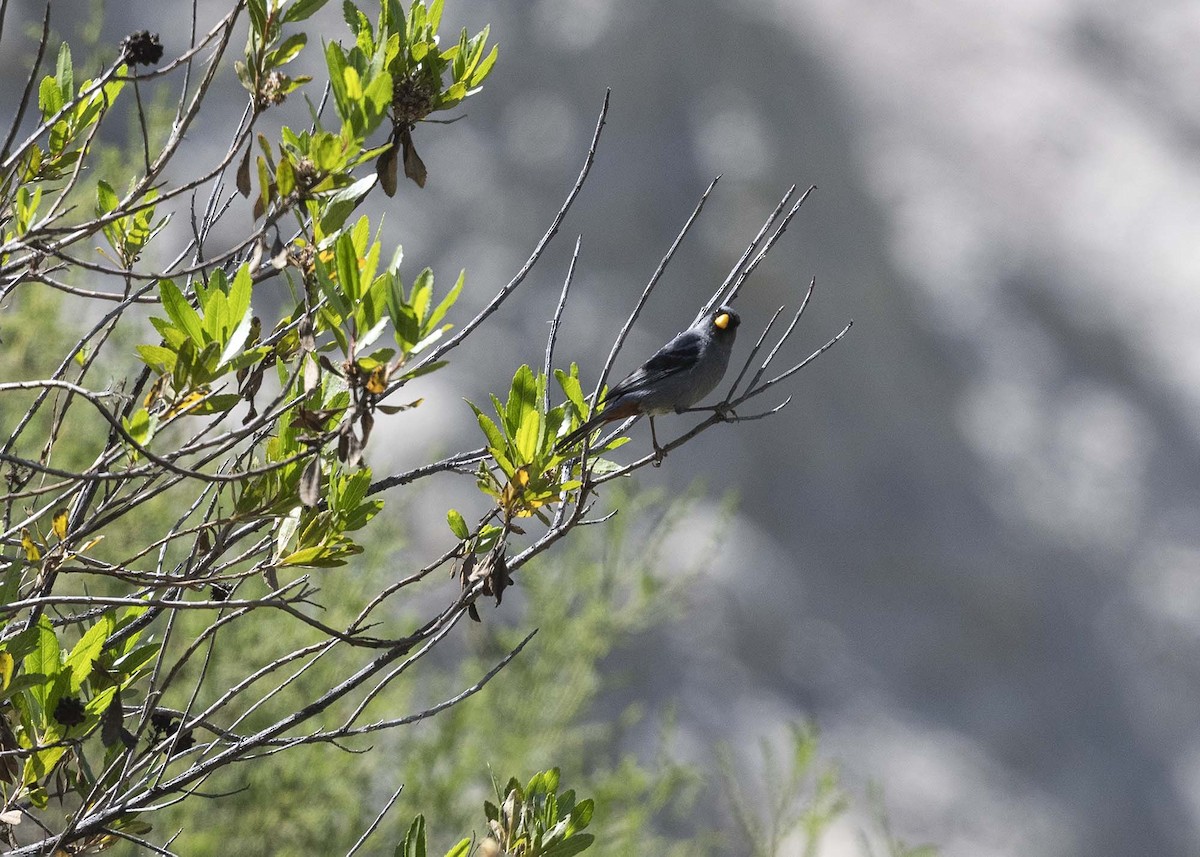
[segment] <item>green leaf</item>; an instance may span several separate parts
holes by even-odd
[[[301,549],[290,554],[276,564],[281,567],[296,566],[323,567],[335,567],[347,564],[345,558],[362,552],[362,547],[349,542],[343,544],[323,545]]]
[[[357,530],[365,526],[384,507],[384,500],[373,500],[359,505],[344,516],[342,522],[344,531],[349,532]]]
[[[39,89],[39,107],[42,113],[43,119],[48,119],[58,113],[63,108],[63,101],[60,89],[55,79],[49,75],[42,79]]]
[[[205,345],[205,340],[202,322],[198,314],[175,285],[170,279],[162,279],[159,284],[160,298],[164,309],[175,326],[186,333],[191,340],[198,346]]]
[[[321,226],[325,234],[332,234],[342,227],[345,221],[357,206],[361,197],[366,195],[379,178],[373,173],[329,195],[325,201],[320,217]]]
[[[147,445],[152,437],[153,433],[152,421],[148,412],[145,408],[139,408],[130,417],[122,419],[123,427],[134,442],[143,447]]]
[[[456,283],[450,291],[430,314],[427,324],[427,329],[431,329],[437,326],[459,297],[465,282],[465,269],[462,269]]]
[[[209,396],[187,412],[194,415],[210,415],[228,412],[241,401],[241,396],[235,393],[215,394]]]
[[[156,642],[150,642],[135,647],[115,661],[112,668],[119,674],[126,677],[131,676],[139,670],[152,662],[161,649],[161,644]]]
[[[426,844],[425,821],[423,814],[418,814],[413,821],[401,847],[396,849],[396,857],[427,857]]]
[[[458,103],[467,95],[467,87],[466,83],[461,81],[451,85],[444,93],[442,99],[444,106],[448,107]]]
[[[469,536],[469,530],[465,520],[461,514],[456,509],[450,509],[447,514],[448,525],[456,537],[461,540],[466,540]]]
[[[118,690],[117,686],[113,685],[101,691],[87,701],[85,705],[85,711],[90,715],[97,717],[104,713],[108,708],[116,694]]]
[[[567,374],[561,370],[555,370],[555,377],[564,393],[575,410],[577,417],[584,418],[588,412],[582,388],[578,378],[578,370],[576,365],[572,363],[571,373]]]
[[[363,95],[364,106],[369,108],[367,118],[367,134],[374,130],[387,112],[391,105],[394,91],[392,76],[386,72],[381,72],[364,88]]]
[[[113,211],[119,205],[119,198],[111,186],[103,180],[99,180],[97,188],[97,214],[103,215]]]
[[[264,59],[264,65],[266,69],[276,68],[286,64],[295,58],[307,44],[307,34],[301,32],[290,35],[278,48],[268,53]]]
[[[149,366],[160,374],[169,374],[173,371],[176,360],[176,351],[167,347],[155,345],[137,345],[136,350],[140,358]]]
[[[73,97],[74,89],[71,51],[68,43],[62,42],[58,54],[56,68],[56,78],[59,84],[63,100],[67,101]]]
[[[586,828],[591,822],[594,812],[594,801],[590,798],[582,801],[570,811],[571,826],[575,830],[581,830]]]
[[[484,433],[490,447],[495,450],[503,451],[505,447],[504,436],[493,420],[491,419],[472,403],[468,402],[470,406],[475,412],[481,429]]]
[[[318,170],[324,173],[335,172],[345,165],[342,139],[329,132],[321,131],[314,136],[309,146],[309,155]]]
[[[258,363],[271,352],[271,347],[260,345],[233,355],[223,354],[221,358],[221,371],[226,372],[239,371],[254,365]],[[251,328],[254,322],[251,318]],[[235,340],[237,334],[235,330]]]
[[[470,79],[470,85],[472,89],[478,87],[486,78],[495,64],[498,57],[498,46],[493,46],[489,53],[476,68]]]
[[[21,564],[13,562],[5,573],[3,583],[0,587],[0,604],[8,605],[15,600],[19,591],[19,587],[21,580]]]
[[[229,371],[242,368],[256,362],[261,355],[259,348],[252,348],[246,352],[242,350],[254,326],[254,318],[248,313],[244,313],[232,331],[227,334],[227,340],[219,358],[218,363],[222,371]]]
[[[66,658],[65,665],[71,672],[69,692],[73,694],[78,693],[84,682],[91,673],[94,661],[99,655],[115,624],[115,618],[110,610],[104,614],[81,638]]]
[[[353,509],[359,506],[365,498],[371,482],[371,473],[370,468],[364,467],[347,475],[340,476],[338,482],[338,492],[335,498],[337,508],[344,509]]]
[[[239,267],[229,291],[229,308],[231,327],[235,327],[243,321],[250,307],[253,287],[253,283],[248,262]]]
[[[45,680],[30,689],[34,701],[40,706],[43,720],[51,713],[45,710],[52,683],[61,670],[61,647],[48,618],[44,613],[36,626],[35,646],[24,659],[24,673],[44,676]]]
[[[468,857],[472,843],[472,838],[464,838],[446,852],[445,857]]]
[[[332,280],[327,266],[318,253],[315,263],[315,268],[318,284],[328,300],[330,305],[340,318],[345,318],[350,314],[351,308],[342,291]]]
[[[166,342],[166,346],[176,351],[182,347],[185,342],[190,342],[186,333],[182,330],[174,326],[170,321],[156,317],[150,317],[150,322],[155,328],[159,334]]]
[[[343,0],[343,16],[345,21],[353,34],[357,36],[362,25],[360,18],[360,14],[357,8],[351,0]]]
[[[544,849],[541,853],[541,857],[572,857],[572,855],[578,854],[590,847],[594,842],[595,837],[590,834],[582,833]]]
[[[434,276],[431,268],[425,268],[419,274],[413,284],[410,302],[416,317],[423,327],[432,298]]]
[[[505,417],[505,421],[509,436],[512,437],[523,462],[531,460],[534,454],[541,427],[541,416],[538,410],[537,382],[529,365],[522,365],[514,375]]]
[[[27,760],[23,776],[24,785],[31,787],[49,774],[60,759],[67,752],[68,746],[53,746],[35,753]],[[49,797],[44,788],[31,789],[29,797],[34,806],[40,809],[44,809],[48,802]]]
[[[276,172],[276,183],[278,192],[281,197],[286,199],[296,190],[296,181],[295,172],[290,160],[285,154],[281,159]]]
[[[266,4],[267,0],[248,0],[247,6],[251,21],[253,31],[261,37],[265,35],[267,13]]]
[[[296,0],[285,12],[282,18],[282,23],[292,23],[304,20],[310,17],[324,6],[329,0]]]
[[[256,167],[259,180],[259,195],[254,205],[253,217],[257,220],[265,212],[271,201],[274,188],[272,184],[266,160],[260,156],[256,158]]]
[[[357,301],[361,295],[361,282],[359,274],[358,259],[354,244],[350,236],[343,234],[338,239],[336,246],[336,259],[338,279],[338,283],[343,294],[352,301]]]
[[[230,325],[228,299],[224,291],[220,289],[211,289],[201,301],[201,307],[203,311],[203,327],[206,343],[216,344],[224,341],[226,331]]]

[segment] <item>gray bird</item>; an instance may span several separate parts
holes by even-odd
[[[654,416],[673,412],[680,413],[691,407],[714,389],[721,380],[727,368],[740,320],[739,314],[727,306],[720,306],[688,329],[678,334],[628,377],[609,389],[603,401],[605,409],[562,438],[556,445],[558,452],[568,448],[603,424],[637,415],[649,416],[655,451],[661,453],[654,430]]]

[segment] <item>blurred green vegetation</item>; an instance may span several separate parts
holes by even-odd
[[[704,785],[699,769],[672,760],[670,712],[650,712],[633,703],[614,716],[602,713],[623,676],[617,665],[627,660],[645,630],[662,626],[680,614],[686,580],[700,569],[669,580],[661,573],[663,540],[682,523],[694,499],[667,504],[654,492],[619,491],[609,499],[622,513],[601,526],[582,528],[568,544],[523,570],[501,609],[483,611],[483,623],[464,628],[457,646],[451,641],[380,697],[370,710],[378,718],[420,711],[473,685],[535,626],[539,632],[525,650],[479,693],[431,719],[344,745],[297,748],[207,780],[202,791],[216,794],[244,788],[242,795],[217,801],[184,802],[160,818],[163,830],[183,828],[174,850],[187,855],[345,853],[401,782],[405,787],[398,803],[359,854],[389,854],[417,812],[426,815],[432,852],[438,854],[464,836],[486,832],[481,802],[495,797],[494,783],[557,766],[565,785],[596,801],[593,854],[651,853],[669,855],[719,853],[716,819],[695,830],[694,813]],[[396,575],[405,542],[395,523],[404,513],[385,511],[362,556],[348,569],[323,570],[322,586],[338,590],[345,614],[323,617],[334,624],[350,618],[363,597]],[[223,666],[236,676],[237,651],[266,646],[293,647],[300,641],[272,641],[268,631],[245,623],[233,625],[209,665],[211,687],[221,687]],[[640,759],[621,747],[625,731],[649,718],[662,735],[657,759]],[[342,665],[322,661],[284,692],[301,697]]]

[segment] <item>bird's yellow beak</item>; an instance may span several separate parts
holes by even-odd
[[[730,322],[730,317],[728,313],[720,313],[713,321],[714,326],[722,330],[726,329]]]

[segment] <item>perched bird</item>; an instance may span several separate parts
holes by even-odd
[[[720,306],[688,329],[678,334],[628,377],[609,389],[603,400],[604,408],[558,442],[555,449],[562,452],[603,424],[637,415],[648,415],[655,451],[661,453],[654,430],[654,416],[673,412],[680,413],[691,407],[715,388],[722,378],[728,365],[740,319],[737,313],[727,306]]]

